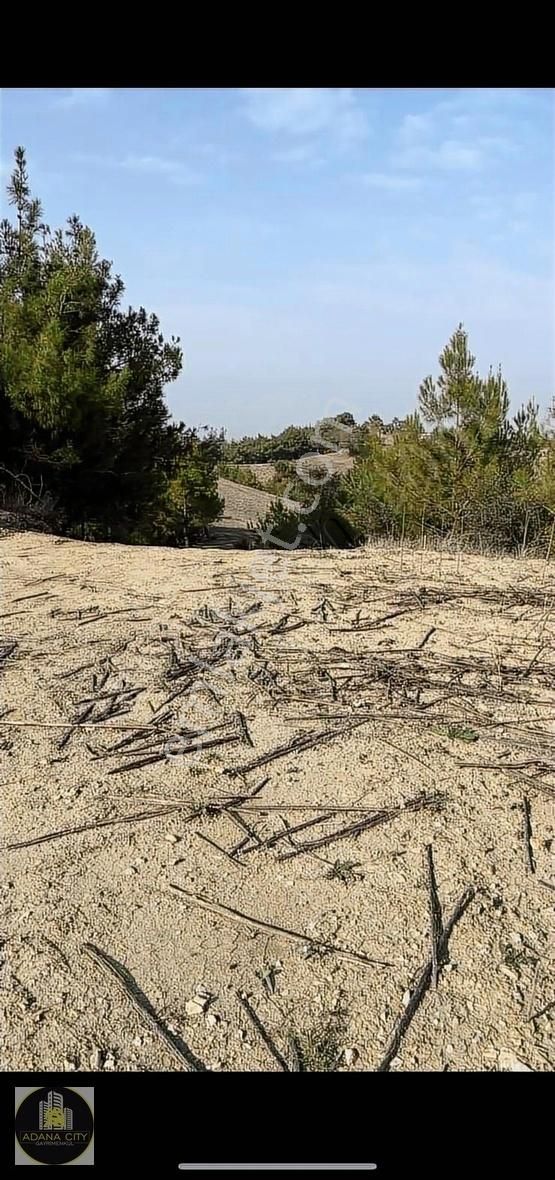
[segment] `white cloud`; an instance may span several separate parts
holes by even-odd
[[[362,183],[369,187],[392,192],[414,191],[422,186],[422,181],[420,177],[401,175],[390,172],[387,173],[381,172],[364,173],[361,177]]]
[[[305,143],[292,146],[288,148],[274,152],[272,157],[276,162],[296,164],[317,164],[322,162],[322,158],[315,154],[315,149],[313,145],[309,143]]]
[[[182,162],[176,159],[150,155],[129,155],[119,162],[119,166],[132,171],[155,174],[166,177],[174,183],[184,185],[199,183],[201,178],[199,174],[190,169]]]
[[[368,132],[367,119],[352,88],[267,88],[242,88],[241,93],[245,99],[244,112],[251,123],[259,129],[270,133],[300,136],[330,135],[342,147],[364,139]]]
[[[94,105],[102,105],[107,102],[112,92],[111,88],[71,88],[67,93],[57,98],[55,102],[56,106],[67,109],[78,107]]]
[[[534,108],[534,95],[524,90],[508,89],[453,90],[452,96],[436,102],[425,112],[405,115],[396,134],[392,158],[393,166],[403,169],[421,169],[470,172],[486,168],[489,164],[518,153],[522,144],[529,138],[531,112]]]
[[[95,153],[79,153],[73,153],[72,158],[75,162],[96,168],[121,169],[142,173],[148,173],[164,177],[176,184],[183,185],[193,185],[203,180],[200,174],[189,168],[180,159],[151,155],[129,155],[123,158]]]

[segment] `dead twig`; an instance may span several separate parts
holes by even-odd
[[[410,1024],[431,982],[433,970],[432,958],[420,969],[410,1000],[399,1019],[388,1042],[382,1058],[377,1067],[375,1072],[387,1072],[392,1061],[399,1049],[402,1039]],[[442,961],[447,952],[449,939],[455,925],[462,916],[474,895],[474,887],[470,886],[465,890],[446,923],[438,947],[438,962]]]
[[[437,988],[439,965],[439,948],[442,931],[442,911],[437,889],[433,859],[432,844],[425,846],[426,858],[431,942],[431,962],[432,966],[431,981],[433,988]]]
[[[248,869],[249,867],[243,862],[239,860],[210,837],[198,831],[194,834],[207,843],[228,859],[235,867],[239,867],[243,869]]]
[[[526,865],[531,874],[535,873],[535,863],[532,845],[532,833],[531,812],[530,801],[526,795],[522,800],[525,857]]]
[[[38,837],[27,840],[9,843],[3,847],[10,850],[29,847],[67,836],[95,830],[99,828],[104,827],[135,822],[139,822],[169,814],[178,809],[176,805],[166,805],[159,808],[126,816],[94,821],[89,823],[50,832]]]
[[[248,1018],[273,1058],[284,1072],[289,1072],[289,1067],[264,1027],[257,1014],[254,1010],[245,994],[239,991],[237,994],[239,1000]]]
[[[203,896],[192,893],[175,884],[170,882],[170,888],[187,904],[195,905],[209,912],[214,913],[233,923],[247,926],[253,929],[268,931],[286,938],[291,941],[311,947],[316,951],[324,951],[336,954],[343,959],[368,966],[395,966],[391,962],[377,961],[357,952],[344,950],[332,944],[319,942],[298,932],[252,917],[225,905],[211,900]]]
[[[192,1052],[182,1039],[169,1034],[147,998],[139,989],[127,970],[92,943],[84,943],[82,947],[83,952],[115,983],[124,996],[137,1010],[149,1027],[163,1042],[165,1046],[181,1068],[189,1072],[209,1072],[206,1067]]]
[[[373,827],[389,822],[397,816],[407,812],[419,811],[425,808],[439,809],[442,799],[440,795],[430,796],[421,795],[406,802],[403,806],[379,811],[370,816],[332,833],[296,846],[293,850],[280,854],[277,859],[281,861],[290,859],[304,852],[324,847],[341,839],[358,836],[361,832]]]

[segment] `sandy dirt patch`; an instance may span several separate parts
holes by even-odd
[[[555,1063],[555,823],[554,575],[539,562],[385,551],[228,553],[84,544],[28,533],[1,538],[0,731],[3,864],[3,1064],[5,1069],[150,1071],[189,1068],[232,1071],[335,1068],[345,1070],[551,1070]],[[474,894],[452,930],[436,984],[417,991],[432,948],[427,846],[432,855],[443,924],[468,888]],[[252,1012],[262,1023],[274,1053],[253,1023]],[[398,1045],[390,1040],[405,1012]],[[359,833],[337,834],[358,822]]]

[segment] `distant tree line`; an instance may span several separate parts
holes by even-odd
[[[246,436],[238,440],[226,441],[223,447],[222,458],[223,462],[230,465],[268,463],[283,461],[293,461],[306,455],[327,454],[334,450],[345,450],[353,454],[357,453],[365,434],[369,430],[385,433],[394,429],[395,422],[386,426],[377,414],[363,424],[358,426],[351,412],[343,412],[312,425],[300,426],[291,425],[275,435]]]
[[[328,481],[319,514],[324,534],[328,522],[339,522],[357,543],[376,536],[450,542],[454,545],[515,552],[552,552],[555,529],[555,443],[551,431],[539,425],[538,408],[531,400],[511,418],[507,385],[500,370],[482,378],[477,372],[465,329],[460,324],[439,357],[440,374],[436,382],[429,376],[420,385],[417,411],[387,427],[375,415],[355,430],[354,463],[351,470]],[[294,541],[299,517],[278,504],[259,523],[259,527],[288,542]]]

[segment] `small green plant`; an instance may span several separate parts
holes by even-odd
[[[525,948],[520,949],[516,948],[511,944],[507,944],[503,950],[503,961],[506,966],[518,972],[521,967],[529,965],[535,966],[537,960],[535,956],[531,956]]]
[[[446,736],[453,740],[461,740],[467,742],[476,742],[479,738],[479,733],[469,727],[454,724],[448,726],[444,729],[437,729],[433,731],[442,736]]]
[[[324,875],[327,880],[340,880],[347,886],[356,882],[364,879],[364,874],[356,871],[360,866],[360,862],[353,862],[348,860],[342,861],[337,859]]]
[[[454,725],[447,728],[447,734],[451,739],[462,740],[468,742],[473,742],[479,739],[479,734],[474,730],[468,727]]]
[[[340,1062],[342,1055],[342,1040],[344,1032],[343,1018],[339,1013],[301,1033],[292,1033],[289,1038],[291,1053],[295,1060],[300,1072],[333,1072]]]

